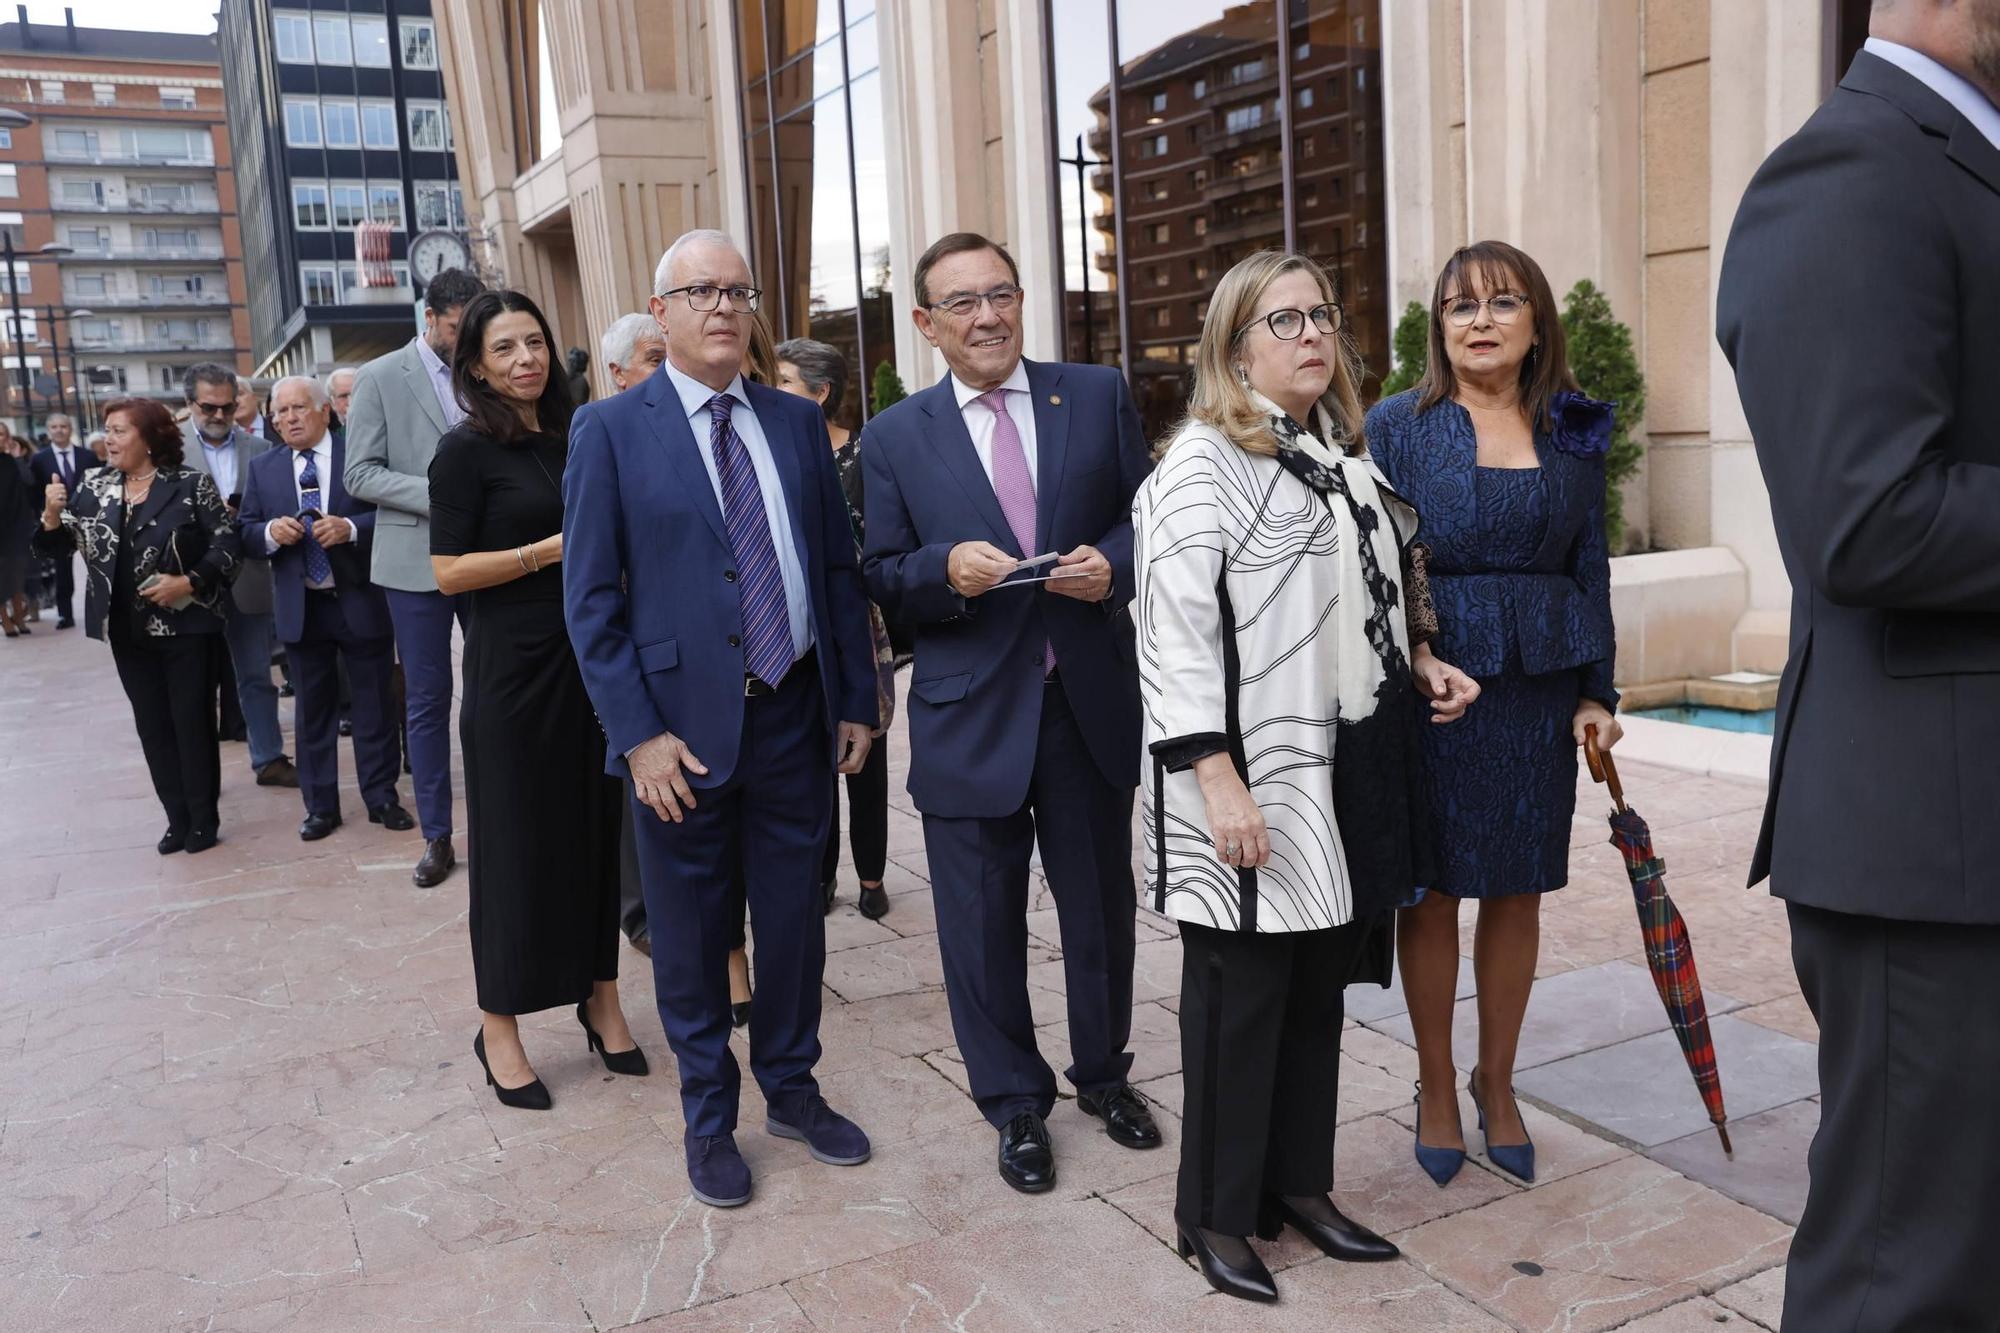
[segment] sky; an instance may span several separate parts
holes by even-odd
[[[218,7],[217,0],[66,0],[67,7],[73,10],[78,27],[213,34],[216,29],[214,15]],[[30,20],[38,24],[62,24],[65,0],[27,0]],[[14,19],[14,3],[8,3],[0,11],[6,22]]]

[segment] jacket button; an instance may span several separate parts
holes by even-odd
[[[737,578],[736,571],[732,570],[725,570],[723,574],[725,581],[735,582]]]
[[[727,638],[728,647],[735,648],[740,646],[740,637],[734,634],[730,634]]]

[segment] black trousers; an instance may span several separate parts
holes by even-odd
[[[197,634],[155,638],[113,630],[110,639],[115,666],[132,707],[135,724],[154,788],[173,832],[213,831],[219,827],[220,757],[211,686],[212,652],[220,634]]]
[[[1038,1050],[1026,974],[1026,923],[1031,855],[1038,845],[1056,908],[1063,952],[1071,1064],[1065,1075],[1079,1092],[1097,1094],[1122,1086],[1129,1076],[1137,894],[1131,870],[1131,790],[1106,783],[1091,757],[1062,688],[1053,683],[1043,691],[1036,757],[1026,805],[1000,818],[924,817],[924,831],[950,1015],[974,1097],[988,1121],[998,1129],[1024,1111],[1047,1117],[1056,1097],[1056,1077]]]
[[[858,881],[881,883],[886,867],[888,777],[887,764],[888,743],[886,735],[874,738],[865,766],[857,773],[846,775],[850,845]],[[822,856],[820,882],[824,884],[834,879],[838,868],[840,812],[839,785],[843,778],[836,774],[833,814]]]
[[[2000,1268],[1992,1254],[2000,1229],[2000,1136],[1993,1132],[2000,1099],[2000,926],[1894,921],[1789,904],[1793,957],[1804,996],[1820,1027],[1821,1124],[1809,1151],[1809,1197],[1791,1248],[1782,1326],[1788,1333],[1989,1333],[2000,1328]]]
[[[307,813],[329,816],[341,815],[337,749],[341,691],[339,679],[343,667],[353,683],[353,747],[357,782],[369,810],[396,802],[401,755],[390,697],[393,638],[360,638],[351,633],[337,593],[306,590],[301,640],[286,646],[295,685],[295,739],[302,796]]]
[[[1344,987],[1367,935],[1368,920],[1324,930],[1258,934],[1180,923],[1184,952],[1180,1021],[1184,1074],[1183,1138],[1176,1211],[1178,1220],[1224,1235],[1247,1236],[1255,1230],[1260,1200],[1267,1195],[1324,1195],[1332,1190]]]

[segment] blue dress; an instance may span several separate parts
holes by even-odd
[[[1461,899],[1548,892],[1566,884],[1579,757],[1570,728],[1580,697],[1596,699],[1616,710],[1608,558],[1603,532],[1604,469],[1596,441],[1537,431],[1538,468],[1497,469],[1478,466],[1473,425],[1464,410],[1449,400],[1421,414],[1410,393],[1383,401],[1368,415],[1366,441],[1396,489],[1418,508],[1440,628],[1433,652],[1477,678],[1483,693],[1462,718],[1445,726],[1423,722],[1419,785],[1435,837],[1435,875],[1428,887]]]

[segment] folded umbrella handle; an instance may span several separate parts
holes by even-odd
[[[1585,726],[1584,748],[1587,765],[1594,781],[1608,785],[1609,790],[1617,809],[1622,812],[1627,808],[1613,757],[1598,746],[1598,724],[1590,723]]]

